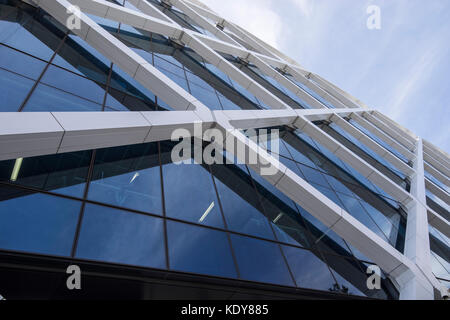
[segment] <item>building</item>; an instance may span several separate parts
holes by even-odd
[[[38,298],[43,299],[66,298],[213,299],[310,298],[441,299],[450,284],[449,155],[315,74],[305,70],[296,62],[194,0],[23,0],[0,0],[0,294],[6,299]],[[179,165],[174,163],[172,134],[177,131],[199,152],[211,146],[220,147],[213,155],[220,159],[241,160],[257,155],[257,162],[229,161],[224,164],[197,162]],[[67,288],[73,264],[81,270],[81,290]],[[216,138],[211,145],[200,133],[213,129],[235,142],[234,146]],[[370,288],[368,279],[380,273],[380,287]],[[261,146],[257,145],[250,129],[258,129]],[[267,166],[275,170],[270,174],[261,173]],[[197,156],[183,153],[184,160]],[[269,136],[264,145],[264,128]]]

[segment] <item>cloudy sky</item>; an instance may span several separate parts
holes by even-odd
[[[293,58],[306,69],[322,76],[372,107],[381,111],[417,134],[450,153],[450,0],[444,0],[238,0],[204,0],[202,1],[224,17],[238,24]],[[367,29],[367,8],[371,5],[377,5],[381,10],[381,30],[371,30]]]

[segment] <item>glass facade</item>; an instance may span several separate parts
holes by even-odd
[[[278,142],[280,161],[295,173],[304,179],[338,205],[349,213],[391,245],[401,252],[403,251],[406,226],[406,215],[398,202],[390,198],[379,188],[363,177],[353,168],[342,161],[318,143],[305,134],[299,131],[293,131],[286,127],[268,129],[269,142],[266,147],[270,150],[273,143],[272,138],[272,130],[278,130],[280,137]]]
[[[28,6],[18,5],[18,1],[5,1],[0,2],[2,15],[0,17],[0,51],[2,58],[0,65],[0,98],[6,102],[2,104],[0,111],[156,111],[173,110],[167,104],[141,85],[85,42],[49,17]],[[165,37],[90,15],[89,16],[143,57],[169,78],[211,109],[215,110],[270,109],[244,88],[215,67],[208,63],[189,48],[180,48]]]
[[[173,141],[161,141],[149,143],[0,161],[0,254],[18,253],[48,259],[64,259],[109,267],[131,268],[144,272],[163,272],[167,275],[208,278],[217,281],[236,281],[250,286],[332,293],[381,299],[399,299],[399,292],[383,272],[381,290],[368,290],[367,285],[367,268],[375,263],[260,176],[248,166],[240,164],[198,164],[191,158],[192,165],[172,163]],[[130,111],[173,111],[172,107],[139,83],[84,41],[43,11],[18,0],[0,0],[0,112],[73,111],[125,112]],[[278,154],[282,163],[401,253],[405,245],[406,214],[398,202],[306,134],[288,127],[267,128],[270,138],[262,147]],[[216,67],[210,64],[190,48],[181,46],[167,37],[87,14],[108,32],[211,110],[262,110],[271,108]],[[319,127],[409,192],[409,179],[388,162],[333,123],[315,122]],[[257,83],[294,109],[310,109],[309,105],[295,94],[256,67],[230,55],[219,53]],[[430,241],[434,274],[444,283],[449,282],[449,239],[430,225]],[[185,29],[215,37],[174,6],[169,6],[157,0],[147,1]],[[427,190],[427,205],[448,219],[449,206]],[[288,73],[281,74],[327,108],[335,107]],[[404,156],[352,120],[346,120],[409,165]],[[229,30],[224,31],[251,51],[255,50]],[[108,1],[138,11],[128,0]],[[447,187],[426,172],[426,177],[447,192]],[[280,148],[272,151],[275,139]],[[193,140],[197,147],[206,147]]]
[[[73,258],[83,261],[92,261],[194,274],[282,286],[321,290],[380,298],[397,298],[398,294],[388,280],[383,281],[383,290],[368,291],[365,282],[365,265],[371,263],[341,238],[326,228],[318,221],[245,165],[227,165],[173,164],[170,159],[174,142],[164,141],[153,143],[23,159],[19,172],[11,179],[15,161],[0,161],[0,217],[1,223],[0,250],[23,252]]]

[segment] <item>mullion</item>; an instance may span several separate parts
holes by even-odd
[[[28,93],[18,110],[18,112],[22,112],[25,106],[31,97],[31,96],[40,82],[49,67],[52,63],[52,62],[63,45],[68,36],[69,32],[67,32],[61,40],[53,54],[42,71],[40,75],[36,81],[35,82],[33,86]]]
[[[237,259],[232,243],[231,237],[229,231],[228,233],[229,230],[225,217],[223,209],[221,200],[215,180],[216,179],[212,171],[212,170],[211,166],[207,166],[209,167],[209,172],[211,176],[215,192],[216,192],[216,196],[218,200],[219,204],[219,208],[221,213],[227,238],[230,248],[230,249],[237,274],[238,279],[241,279],[241,277]]]
[[[7,182],[1,181],[0,184],[1,185],[17,189],[25,190],[70,200],[73,200],[106,207],[123,211],[127,211],[133,213],[157,218],[161,218],[160,214],[145,212],[133,209],[125,208],[110,204],[87,199],[83,196],[84,199],[62,194],[52,193],[54,192],[39,189],[32,187],[18,185]],[[277,241],[279,240],[274,240],[230,230],[226,230],[222,228],[218,227],[211,226],[205,225],[201,225],[195,222],[192,222],[166,216],[165,219],[176,222],[187,224],[194,226],[201,227],[213,230],[224,232],[228,232],[231,234],[247,237],[268,242],[277,243],[284,245],[307,250],[311,251],[311,250],[301,246],[290,243],[282,243]],[[357,261],[363,261],[368,263],[372,263],[372,262],[361,260]]]
[[[92,151],[91,159],[88,172],[86,184],[83,196],[82,204],[81,205],[79,217],[76,229],[75,236],[73,243],[72,251],[71,253],[71,257],[74,258],[77,249],[79,237],[81,229],[84,213],[86,204],[86,200],[88,195],[90,184],[92,178],[95,162],[96,154],[96,150]]]
[[[167,218],[165,201],[165,195],[164,182],[162,165],[161,154],[161,146],[159,140],[157,143],[158,147],[158,151],[159,167],[160,175],[161,193],[161,197],[163,213],[164,243],[165,251],[166,263],[166,267],[169,271],[170,269],[170,262],[168,244],[167,222]]]
[[[109,89],[112,72],[112,71],[114,64],[112,63],[111,62],[109,70],[106,84],[104,97],[102,105],[102,111],[105,111],[107,98],[108,96]]]
[[[267,213],[262,201],[262,197],[259,193],[256,187],[255,182],[252,177],[249,169],[246,165],[247,173],[249,177],[258,199],[261,207],[262,212],[267,220],[269,224],[269,226],[274,236],[275,242],[277,245],[283,258],[285,264],[288,270],[290,276],[295,286],[298,287],[298,285],[290,266],[284,253],[282,249],[282,245],[281,241],[279,241],[273,225],[271,220],[268,218]]]

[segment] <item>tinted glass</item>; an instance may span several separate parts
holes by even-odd
[[[27,186],[57,193],[82,198],[84,193],[88,171],[92,153],[91,151],[83,151],[79,152],[51,155],[4,161],[0,162],[0,180],[7,181],[20,185]]]
[[[235,278],[237,275],[232,256],[229,242],[225,233],[218,231],[190,225],[168,221],[167,225],[170,268],[173,270]]]
[[[271,283],[290,286],[294,286],[294,283],[290,275],[279,247],[277,244],[269,242],[236,235],[231,235],[232,243],[235,253],[241,277],[244,279],[254,281]]]
[[[77,257],[81,258],[156,268],[165,268],[165,255],[163,229],[163,224],[162,219],[141,215],[105,207],[87,204],[85,210],[76,253]]]
[[[292,247],[284,246],[282,247],[289,265],[295,278],[298,287],[327,291],[334,287],[335,281],[327,265],[319,253],[314,253],[310,251]]]
[[[81,205],[79,202],[42,194],[30,192],[0,185],[0,247],[4,249],[65,256],[70,256]]]
[[[162,214],[162,207],[161,184],[158,148],[156,143],[150,143],[150,144],[104,149],[97,151],[92,180],[89,189],[88,199],[89,199],[131,209],[158,214]]]
[[[167,216],[206,225],[220,227],[224,226],[218,202],[211,175],[207,168],[196,164],[169,164],[163,166],[163,170],[166,210]]]

